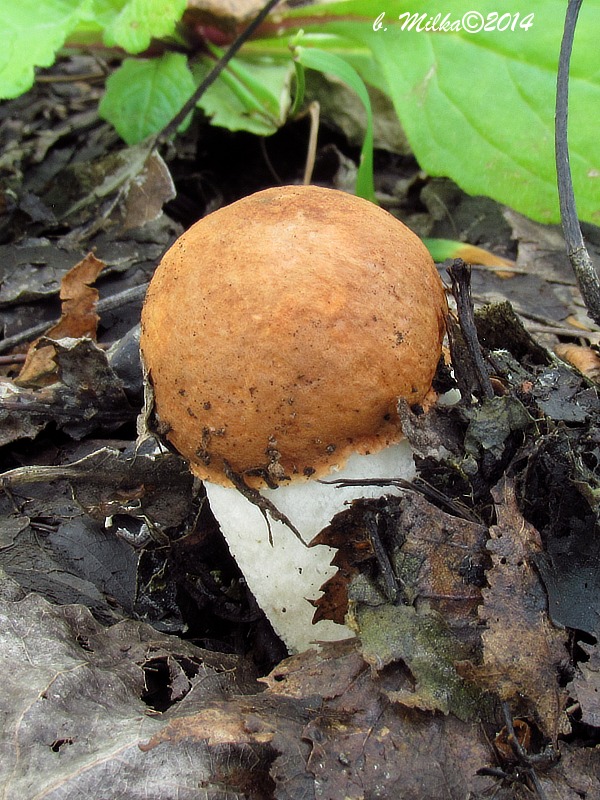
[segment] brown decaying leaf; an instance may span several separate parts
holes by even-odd
[[[55,341],[64,338],[80,338],[87,337],[95,340],[99,318],[96,312],[96,306],[99,291],[92,286],[105,264],[90,253],[86,257],[71,269],[62,279],[60,293],[62,304],[61,319],[49,329],[44,336]],[[30,345],[25,362],[15,382],[18,386],[29,388],[40,388],[50,385],[56,381],[57,373],[57,366],[55,362],[56,351],[52,345],[37,347],[40,337]]]
[[[66,337],[79,338],[86,336],[95,339],[99,318],[95,309],[98,298],[98,290],[91,287],[106,264],[95,257],[92,253],[88,253],[85,257],[66,274],[61,283],[60,298],[62,302],[62,312],[60,320],[46,332],[46,337],[54,339],[58,339]]]
[[[339,624],[343,624],[348,610],[348,585],[353,576],[359,573],[361,564],[373,558],[373,549],[364,523],[363,510],[369,507],[369,501],[360,500],[353,503],[349,510],[336,515],[330,524],[313,539],[310,546],[324,544],[336,550],[331,564],[337,567],[337,572],[322,586],[323,594],[314,604],[316,609],[313,621],[317,622],[324,619],[329,619]]]
[[[518,719],[513,719],[513,729],[514,733],[509,731],[505,725],[496,735],[494,739],[494,746],[505,763],[511,763],[516,760],[514,748],[514,744],[511,740],[511,736],[514,736],[519,745],[525,752],[529,752],[531,747],[531,728],[524,720]]]
[[[439,800],[451,798],[479,797],[493,786],[493,779],[476,775],[478,769],[489,764],[493,757],[479,725],[464,723],[451,716],[434,715],[388,703],[387,694],[404,684],[406,677],[402,669],[388,670],[385,675],[375,675],[357,657],[356,643],[343,642],[326,645],[319,655],[314,651],[291,658],[279,665],[267,679],[269,695],[310,698],[324,689],[323,700],[315,708],[308,723],[302,731],[302,737],[312,747],[306,768],[314,775],[319,800],[338,800],[342,798],[395,798],[399,800]]]
[[[485,548],[487,530],[484,526],[444,513],[418,494],[407,492],[406,496],[373,501],[358,501],[346,512],[337,516],[318,539],[338,548],[334,563],[343,565],[343,577],[336,576],[333,595],[329,582],[324,589],[330,605],[345,599],[346,586],[341,585],[354,572],[349,591],[350,603],[346,622],[358,633],[362,657],[377,674],[392,665],[396,674],[404,677],[384,690],[389,699],[406,707],[452,713],[464,721],[485,717],[488,706],[478,688],[471,686],[456,673],[453,663],[468,660],[478,648],[480,625],[477,609],[481,599],[480,583],[489,557]],[[389,555],[391,567],[405,603],[398,603],[386,594],[375,560],[369,533],[380,536]]]
[[[410,599],[420,600],[443,615],[447,626],[464,631],[468,617],[474,613],[481,600],[480,584],[488,558],[485,546],[487,531],[486,526],[445,513],[417,494],[408,494],[402,501],[402,513],[398,526],[404,540],[394,557],[396,573],[402,583],[410,593]]]
[[[156,151],[151,152],[139,173],[130,182],[126,200],[123,211],[124,216],[122,228],[126,230],[141,227],[157,219],[162,212],[164,204],[176,196],[176,191],[172,177],[167,166],[161,156]]]
[[[190,716],[176,717],[146,743],[139,744],[142,752],[147,752],[163,743],[175,744],[183,740],[193,738],[204,741],[209,745],[229,743],[245,744],[256,743],[266,744],[272,741],[276,732],[273,726],[261,723],[252,703],[247,703],[247,710],[250,720],[246,719],[238,705],[233,715],[229,704],[225,703],[200,711]]]
[[[197,737],[224,747],[229,739],[230,747],[237,748],[239,743],[256,748],[270,748],[276,758],[269,770],[277,788],[272,796],[289,800],[318,797],[322,800],[336,800],[340,798],[393,797],[399,800],[445,800],[449,798],[478,797],[493,787],[493,779],[476,775],[478,769],[489,764],[493,756],[479,725],[470,725],[453,718],[401,709],[388,703],[383,690],[394,684],[394,676],[374,677],[358,655],[355,643],[341,642],[326,644],[321,652],[310,651],[283,661],[266,680],[268,691],[252,698],[233,698],[230,703],[199,710],[197,716],[165,729],[148,744],[158,746],[177,747],[179,742]],[[307,794],[294,793],[291,780],[301,776],[292,769],[300,767],[311,783],[300,784]],[[303,716],[306,720],[300,729],[297,725]]]
[[[464,664],[459,667],[462,675],[497,694],[502,699],[516,704],[514,712],[533,714],[544,735],[555,742],[559,734],[567,732],[569,727],[565,711],[566,691],[559,686],[559,667],[567,658],[566,633],[554,627],[548,618],[546,593],[533,565],[533,558],[542,548],[537,530],[525,521],[517,506],[513,486],[505,478],[493,491],[498,523],[490,528],[489,550],[492,558],[492,567],[487,573],[489,587],[483,590],[483,604],[480,608],[480,616],[487,626],[483,636],[483,663],[478,666]]]
[[[341,798],[394,798],[398,800],[454,800],[495,796],[496,800],[515,800],[531,796],[517,784],[504,789],[496,778],[476,773],[497,763],[480,724],[391,704],[385,696],[405,679],[399,669],[374,676],[358,655],[356,642],[331,643],[284,661],[265,680],[267,690],[259,693],[247,665],[233,656],[210,653],[129,620],[105,629],[82,606],[54,606],[34,594],[17,601],[0,600],[3,681],[0,685],[0,708],[4,715],[3,757],[0,761],[0,785],[6,800],[37,796],[53,800],[77,800],[82,797],[159,798],[163,800],[229,799],[334,800]],[[539,777],[549,797],[597,797],[600,749],[571,749],[565,744],[559,765]],[[148,669],[170,699],[168,709],[159,715],[140,699],[148,693]],[[159,662],[168,667],[161,680],[156,668]]]
[[[250,20],[260,11],[264,4],[261,0],[188,0],[186,13],[184,19],[186,23],[193,26],[194,23],[213,26],[218,29],[231,33]]]
[[[356,501],[349,510],[337,515],[329,526],[316,537],[312,544],[325,544],[336,549],[333,563],[339,570],[323,587],[323,595],[315,604],[317,608],[315,619],[332,619],[343,624],[348,608],[348,582],[364,569],[365,562],[374,560],[374,553],[365,522],[365,514],[379,514],[388,521],[386,537],[395,571],[409,602],[425,601],[430,607],[443,614],[448,625],[466,633],[465,618],[474,614],[481,599],[479,584],[489,556],[484,548],[488,530],[485,526],[442,512],[418,493],[408,492],[403,498],[390,498],[386,501]]]
[[[590,347],[571,344],[559,344],[554,348],[556,354],[562,359],[576,368],[581,373],[592,380],[598,382],[600,381],[600,357],[597,351]]]
[[[568,687],[572,695],[576,697],[581,709],[582,722],[593,727],[600,728],[600,654],[597,645],[593,646],[581,643],[580,645],[588,656],[588,660],[579,662],[577,673]]]
[[[357,639],[339,641],[333,645],[323,645],[321,650],[309,650],[284,660],[267,676],[258,680],[266,685],[271,693],[299,699],[314,694],[326,700],[330,700],[347,692],[360,675],[369,668],[359,650]]]

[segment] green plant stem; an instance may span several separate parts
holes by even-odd
[[[595,322],[600,325],[600,280],[585,245],[577,214],[570,164],[568,144],[568,89],[570,61],[576,24],[582,0],[569,0],[566,16],[558,66],[555,123],[555,147],[558,189],[561,219],[569,259],[575,274],[581,294],[590,315]]]
[[[239,34],[198,87],[174,118],[157,135],[156,140],[157,144],[165,141],[176,132],[189,113],[193,111],[205,91],[211,86],[242,46],[252,35],[278,3],[280,0],[269,0],[248,26]]]

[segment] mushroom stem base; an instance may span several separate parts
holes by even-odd
[[[285,524],[274,520],[269,520],[274,545],[269,543],[269,528],[260,509],[235,489],[205,482],[208,501],[231,551],[259,605],[290,652],[301,652],[321,641],[339,640],[353,636],[348,628],[326,620],[313,624],[314,607],[310,601],[319,598],[322,586],[337,570],[330,565],[336,550],[321,545],[311,548],[302,544]],[[360,498],[397,494],[399,490],[393,487],[363,486],[338,487],[313,480],[260,491],[294,524],[307,544],[349,503]],[[342,470],[329,474],[328,480],[383,478],[403,478],[410,481],[415,474],[412,450],[407,440],[374,454],[351,456]]]

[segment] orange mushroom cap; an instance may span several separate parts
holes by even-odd
[[[297,478],[318,476],[343,463],[352,452],[374,452],[402,438],[396,406],[399,396],[414,405],[427,396],[440,355],[447,308],[444,290],[433,261],[420,239],[389,213],[367,201],[339,191],[309,186],[288,186],[261,191],[206,216],[184,233],[165,255],[149,286],[142,314],[141,350],[154,391],[155,413],[168,440],[187,459],[198,478],[229,486],[229,470],[244,477],[249,485],[258,487]]]

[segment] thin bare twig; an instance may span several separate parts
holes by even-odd
[[[227,461],[223,459],[225,476],[230,480],[237,491],[258,508],[265,520],[268,530],[269,542],[273,547],[273,539],[271,526],[269,520],[269,516],[274,520],[284,524],[304,546],[307,546],[300,532],[286,515],[278,509],[274,503],[262,495],[259,490],[254,489],[247,484],[243,476],[235,472]]]
[[[568,88],[570,60],[576,24],[582,0],[569,0],[566,15],[558,66],[555,123],[555,147],[557,174],[557,181],[562,225],[567,247],[567,253],[576,277],[581,294],[590,315],[596,323],[600,325],[600,280],[585,245],[577,214],[570,165],[568,143]]]
[[[309,105],[307,111],[310,118],[310,128],[307,153],[305,168],[303,179],[303,185],[311,184],[316,159],[318,134],[319,129],[320,107],[318,101],[312,101]]]
[[[189,114],[193,111],[204,92],[211,86],[242,46],[260,25],[280,0],[269,0],[252,21],[236,38],[194,92],[175,116],[157,135],[156,140],[157,144],[164,142],[173,134],[174,134]]]
[[[457,503],[418,476],[411,481],[400,478],[374,478],[352,479],[338,479],[332,480],[318,479],[319,483],[335,486],[339,488],[354,486],[376,486],[380,487],[391,486],[404,490],[418,493],[430,501],[439,503],[452,514],[460,518],[479,524],[481,523],[481,519],[464,506]]]

